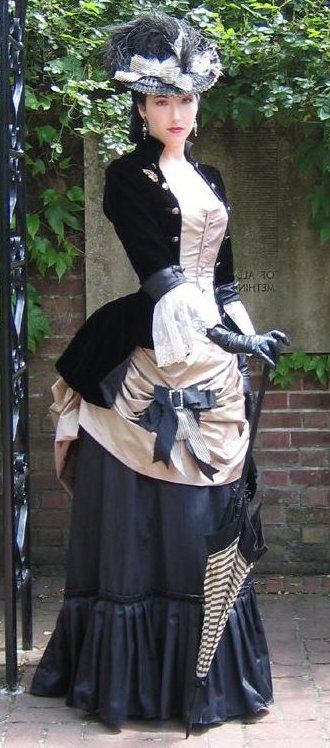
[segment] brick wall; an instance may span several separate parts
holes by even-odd
[[[329,572],[330,550],[329,546],[330,520],[329,512],[330,482],[329,458],[330,454],[330,393],[328,388],[317,384],[311,376],[297,376],[294,384],[288,392],[271,386],[266,395],[254,452],[259,472],[259,496],[263,498],[263,518],[266,540],[271,548],[259,564],[260,571],[305,574]],[[257,388],[259,376],[254,376]]]
[[[54,364],[62,351],[85,318],[83,268],[78,266],[75,271],[65,276],[59,284],[55,275],[43,279],[36,277],[31,279],[42,299],[43,307],[48,316],[51,326],[51,335],[39,350],[38,354],[30,357],[29,366],[30,410],[30,440],[32,515],[32,561],[34,569],[37,573],[52,574],[62,573],[65,565],[70,513],[70,500],[58,483],[54,471],[53,448],[53,426],[48,414],[48,409],[52,399],[50,389],[57,376]]]
[[[256,446],[255,455],[259,470],[259,497],[263,496],[263,518],[266,540],[271,548],[259,565],[260,572],[284,575],[325,574],[329,571],[329,449],[330,393],[328,389],[317,385],[312,379],[298,376],[291,391],[283,392],[273,387],[267,393]],[[47,412],[50,401],[50,387],[55,378],[54,362],[84,318],[83,270],[79,268],[59,284],[55,277],[34,280],[51,320],[53,334],[30,363],[31,460],[32,466],[32,556],[35,571],[40,574],[62,574],[65,563],[70,509],[70,500],[57,484],[53,466],[53,428]],[[254,378],[257,387],[259,378],[258,369],[256,365]],[[278,580],[273,583],[277,588],[282,584]]]

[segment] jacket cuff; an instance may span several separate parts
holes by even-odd
[[[187,282],[182,267],[178,265],[172,265],[154,273],[150,276],[147,279],[142,285],[143,290],[150,296],[155,303],[158,302],[161,297],[169,291],[179,285]]]
[[[227,304],[231,302],[240,300],[239,291],[239,284],[236,280],[236,282],[226,283],[228,284],[222,284],[216,287],[215,292],[215,297],[218,304],[223,307]]]

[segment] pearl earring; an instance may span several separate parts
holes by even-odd
[[[143,139],[146,139],[148,132],[149,132],[148,123],[146,119],[144,119],[143,122],[142,127],[142,131]]]
[[[197,137],[198,131],[198,127],[197,120],[195,119],[193,127],[194,135],[196,137]]]

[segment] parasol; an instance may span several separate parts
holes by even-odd
[[[267,363],[264,367],[255,410],[250,428],[250,438],[242,473],[238,487],[235,516],[227,518],[221,530],[207,537],[208,556],[204,584],[205,607],[203,624],[197,660],[196,675],[187,722],[186,737],[189,737],[200,692],[200,687],[204,685],[212,660],[220,641],[230,612],[249,572],[255,563],[267,549],[263,537],[260,518],[260,504],[252,514],[248,509],[248,499],[246,495],[246,482],[263,399],[268,382],[270,368]]]

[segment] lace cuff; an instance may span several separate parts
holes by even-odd
[[[153,317],[153,339],[157,363],[158,367],[168,366],[174,363],[184,361],[189,353],[191,353],[196,332],[205,335],[207,329],[219,323],[220,317],[216,303],[205,298],[200,290],[193,284],[186,282],[177,286],[163,295],[155,305]]]

